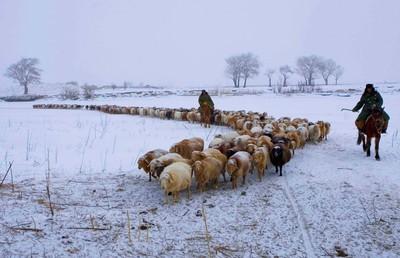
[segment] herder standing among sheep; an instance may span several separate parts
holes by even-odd
[[[363,130],[366,121],[369,116],[374,108],[379,108],[382,112],[384,123],[382,133],[386,133],[387,128],[390,117],[382,108],[383,100],[379,92],[374,88],[373,84],[367,84],[364,92],[362,95],[360,100],[352,110],[354,112],[356,112],[362,108],[363,108],[361,112],[357,118],[355,122],[356,126],[360,132]]]

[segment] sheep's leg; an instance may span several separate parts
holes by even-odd
[[[282,165],[280,165],[280,176],[282,176]]]
[[[218,178],[216,178],[214,182],[214,188],[217,189],[218,189]]]
[[[169,192],[165,191],[165,200],[164,202],[167,206],[168,204],[168,193]]]
[[[379,151],[380,137],[382,136],[378,135],[379,136],[375,137],[375,159],[379,161],[380,160]]]
[[[224,182],[226,182],[226,180],[225,171],[223,169],[222,172],[221,172],[223,176]]]
[[[149,173],[149,182],[151,182],[151,178],[152,176],[150,172]]]
[[[258,168],[258,176],[260,183],[262,180],[262,175],[263,171],[262,168]]]
[[[275,166],[276,173],[278,173],[278,166]]]
[[[176,204],[179,200],[179,192],[174,192],[174,201]]]
[[[366,147],[367,157],[371,156],[370,155],[371,140],[371,137],[367,136],[367,140]]]
[[[192,199],[191,198],[191,191],[190,186],[189,184],[188,191],[188,200]]]
[[[246,175],[243,175],[243,180],[242,185],[246,185],[245,184]]]

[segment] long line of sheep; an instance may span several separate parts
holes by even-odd
[[[178,200],[180,191],[187,189],[189,197],[193,174],[199,191],[205,191],[207,184],[217,187],[221,175],[226,183],[226,172],[230,177],[233,189],[237,188],[237,181],[241,176],[243,185],[247,175],[255,170],[261,182],[266,169],[272,165],[282,177],[282,167],[290,161],[296,149],[303,148],[307,142],[316,143],[326,140],[330,130],[330,123],[322,121],[313,123],[304,118],[294,118],[284,117],[276,119],[265,113],[238,111],[228,111],[216,110],[213,118],[214,124],[232,127],[234,131],[224,134],[215,135],[209,146],[205,148],[203,139],[197,137],[183,140],[175,144],[168,150],[157,149],[149,151],[138,159],[138,168],[144,170],[149,176],[149,181],[153,178],[159,179],[167,201],[168,195],[172,194],[174,201]],[[82,109],[95,110],[112,114],[124,114],[157,117],[163,119],[171,119],[192,122],[190,123],[200,122],[200,112],[196,109],[178,109],[147,107],[127,107],[112,105],[84,105],[52,104],[37,104],[32,108],[57,109]]]

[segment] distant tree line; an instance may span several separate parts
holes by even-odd
[[[278,73],[279,81],[276,83],[283,86],[288,86],[288,81],[291,75],[295,74],[299,75],[303,80],[298,83],[307,86],[314,86],[316,79],[322,78],[325,85],[328,85],[330,78],[333,78],[337,85],[344,72],[343,67],[337,64],[334,60],[315,55],[311,55],[309,56],[302,56],[297,59],[295,67],[292,67],[288,65],[282,65],[276,70],[272,68],[267,68],[265,74],[268,78],[268,85],[271,87],[273,83],[273,77],[275,73]],[[241,86],[246,87],[248,79],[258,76],[261,64],[257,57],[251,53],[242,54],[233,56],[226,59],[226,68],[225,73],[232,81],[235,87],[239,87]]]
[[[265,74],[268,78],[268,85],[272,87],[273,74],[278,73],[278,81],[276,84],[284,87],[288,85],[288,81],[291,75],[297,73],[302,79],[297,85],[314,86],[316,79],[322,78],[325,84],[328,85],[330,78],[334,78],[336,85],[344,72],[343,67],[337,64],[334,60],[315,55],[299,57],[296,62],[296,66],[292,67],[288,65],[282,65],[276,70],[272,68],[267,68]],[[259,75],[261,64],[257,56],[250,52],[225,58],[226,66],[225,73],[232,81],[235,87],[246,86],[249,79]],[[9,66],[4,75],[14,80],[24,87],[24,94],[28,94],[30,84],[40,83],[40,79],[42,70],[38,68],[39,60],[36,58],[23,58],[16,63]],[[86,96],[93,96],[94,89],[87,87],[83,87]],[[124,88],[131,86],[128,82],[124,82]],[[68,83],[77,86],[77,82],[72,82]]]

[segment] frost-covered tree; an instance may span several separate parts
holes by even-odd
[[[330,77],[335,74],[334,73],[336,69],[337,65],[332,59],[321,59],[320,63],[318,65],[318,70],[323,79],[324,79],[325,85],[328,85],[329,81],[329,77]]]
[[[246,87],[247,81],[251,77],[258,75],[259,71],[260,63],[255,55],[251,53],[248,53],[229,57],[225,60],[227,65],[225,72],[229,78],[233,81],[235,87],[240,87],[240,83],[243,78],[243,86]]]
[[[239,87],[241,78],[241,66],[242,66],[240,57],[238,56],[231,56],[225,60],[227,65],[225,72],[229,78],[233,81],[234,85],[234,87]]]
[[[318,56],[314,55],[310,55],[312,56],[306,56],[300,57],[297,59],[296,66],[297,64],[296,72],[304,78],[305,80],[306,85],[312,85],[314,80],[317,78],[318,72],[318,68],[321,62],[322,58]]]
[[[335,79],[335,83],[336,85],[338,84],[338,80],[340,79],[344,72],[344,68],[342,67],[343,66],[337,65],[333,74],[333,75]]]
[[[272,87],[272,79],[273,75],[275,72],[275,70],[273,69],[267,69],[266,74],[268,78],[269,87]]]
[[[40,81],[41,70],[36,66],[39,64],[39,60],[36,58],[23,58],[18,62],[9,66],[5,74],[5,76],[11,78],[16,81],[22,86],[24,87],[24,94],[28,94],[28,85],[35,83],[39,83]]]
[[[260,62],[259,62],[257,57],[251,53],[245,53],[247,54],[243,54],[240,56],[242,60],[242,73],[244,81],[243,86],[244,87],[246,87],[248,79],[253,77],[259,74],[259,72]]]
[[[279,71],[282,76],[282,83],[284,87],[287,86],[287,79],[289,78],[290,74],[293,74],[294,73],[290,66],[288,65],[284,65],[279,68]]]

